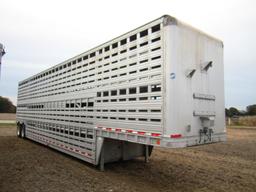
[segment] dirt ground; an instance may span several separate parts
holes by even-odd
[[[105,166],[105,172],[101,172],[94,166],[28,140],[24,140],[20,139],[15,136],[15,129],[12,125],[7,127],[0,127],[0,192],[8,192],[23,191],[30,192],[45,191],[53,192],[66,191],[106,191],[110,192],[119,191],[191,191],[252,191],[256,191],[256,129],[227,129],[228,133],[228,142],[181,149],[155,149],[148,164],[144,164],[143,159],[137,159],[132,161],[112,163]]]

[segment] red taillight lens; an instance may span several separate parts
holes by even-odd
[[[183,136],[180,134],[173,134],[169,136],[172,138],[181,138]]]

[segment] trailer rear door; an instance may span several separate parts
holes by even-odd
[[[183,145],[189,146],[190,145],[207,143],[219,140],[218,136],[224,133],[225,129],[224,112],[224,85],[223,62],[223,46],[222,42],[206,35],[180,22],[176,22],[175,25],[169,25],[165,27],[166,46],[165,54],[166,62],[166,82],[165,115],[164,135],[173,139],[183,139]]]

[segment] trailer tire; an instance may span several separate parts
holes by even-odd
[[[17,127],[16,125],[17,128],[16,131],[17,137],[21,137],[21,127],[20,123],[17,123]]]
[[[26,135],[25,125],[23,123],[21,126],[21,130],[20,135],[21,133],[21,138],[23,138],[24,139]]]

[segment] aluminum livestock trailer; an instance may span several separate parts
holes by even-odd
[[[23,138],[27,138],[43,144],[93,164],[98,165],[103,169],[104,163],[122,160],[126,160],[143,155],[147,161],[154,146],[170,148],[185,147],[223,141],[226,140],[224,105],[224,88],[223,45],[222,41],[212,37],[168,15],[165,15],[157,19],[59,64],[20,82],[18,89],[17,122],[17,135]]]

